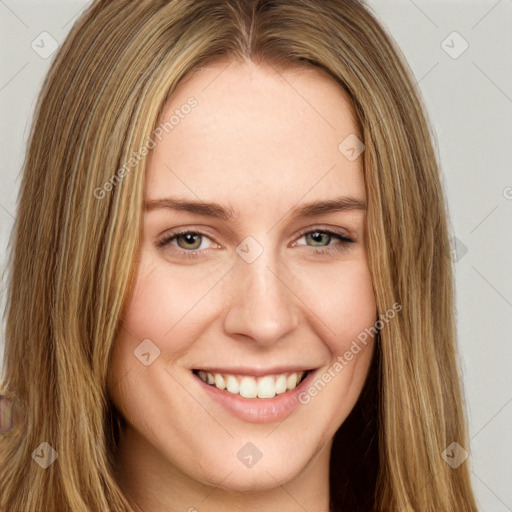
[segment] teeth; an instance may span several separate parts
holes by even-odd
[[[258,379],[257,388],[257,394],[258,398],[274,398],[275,394],[274,376],[266,376]]]
[[[225,381],[222,375],[220,374],[215,374],[214,377],[214,382],[216,387],[221,390],[224,390],[226,387]]]
[[[239,393],[242,397],[247,398],[256,398],[258,391],[258,387],[255,379],[251,377],[245,377],[241,379]]]
[[[196,373],[205,383],[215,386],[220,390],[225,390],[230,393],[237,394],[245,398],[258,398],[263,399],[268,398],[272,398],[277,395],[282,394],[289,390],[293,390],[301,381],[306,372],[295,372],[276,375],[268,375],[261,377],[244,376],[239,379],[236,376],[216,373],[206,372],[201,370]]]
[[[297,373],[291,373],[287,378],[287,389],[289,389],[291,390],[295,388],[297,384]]]
[[[276,380],[274,386],[276,395],[277,394],[281,394],[287,391],[287,380],[286,375],[279,375]]]
[[[238,394],[239,392],[239,384],[238,379],[231,375],[229,375],[226,380],[227,386],[227,391],[234,394]]]

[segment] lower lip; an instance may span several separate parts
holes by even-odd
[[[268,399],[247,399],[207,384],[194,374],[195,379],[210,398],[222,406],[235,416],[244,421],[252,423],[270,423],[283,421],[288,416],[295,410],[302,405],[298,398],[301,392],[307,389],[314,376],[315,371],[310,371],[306,378],[294,389]]]

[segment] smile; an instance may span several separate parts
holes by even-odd
[[[194,373],[205,383],[220,390],[249,399],[269,399],[288,392],[295,389],[306,377],[309,371],[290,372],[258,376],[240,376],[229,374],[212,372],[201,370],[194,370]]]

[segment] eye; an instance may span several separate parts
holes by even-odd
[[[300,238],[305,238],[307,246],[318,248],[314,252],[321,253],[332,253],[347,249],[349,244],[354,243],[354,240],[340,233],[327,229],[319,229],[315,230],[311,230],[300,233]],[[339,243],[333,245],[332,243],[333,239],[338,241]],[[298,244],[295,241],[294,245],[305,245],[303,244]],[[311,241],[311,245],[307,243]]]
[[[183,231],[181,232],[176,232],[164,235],[157,243],[157,248],[163,248],[170,244],[172,244],[185,251],[179,251],[186,257],[194,257],[198,254],[191,251],[205,250],[209,247],[203,247],[203,242],[205,239],[210,240],[210,238],[203,233],[192,231]]]
[[[210,237],[203,233],[190,230],[183,230],[183,231],[167,233],[159,239],[156,244],[157,248],[163,249],[171,245],[177,248],[172,251],[178,253],[178,257],[193,258],[201,257],[204,252],[213,247],[220,248],[219,244],[214,244]],[[296,240],[291,246],[300,246],[313,247],[315,253],[326,254],[339,252],[348,248],[348,244],[354,243],[354,240],[340,233],[327,229],[318,229],[314,230],[303,231],[299,236],[298,240],[304,238],[307,244],[299,244]],[[205,247],[203,243],[206,239],[211,243]],[[332,245],[333,240],[339,242]]]

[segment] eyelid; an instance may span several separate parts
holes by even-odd
[[[207,238],[213,241],[212,237],[203,231],[199,229],[191,228],[176,228],[178,229],[166,233],[157,239],[156,244],[158,248],[164,248],[168,244],[170,244],[172,240],[182,235],[188,234],[192,234],[200,236],[203,238]],[[182,250],[185,252],[194,252],[192,251],[186,251]]]
[[[324,226],[322,227],[306,228],[298,233],[296,239],[300,238],[307,234],[316,232],[327,233],[331,235],[336,236],[341,238],[343,242],[350,243],[354,243],[357,241],[351,237],[349,234],[342,232],[337,229]]]

